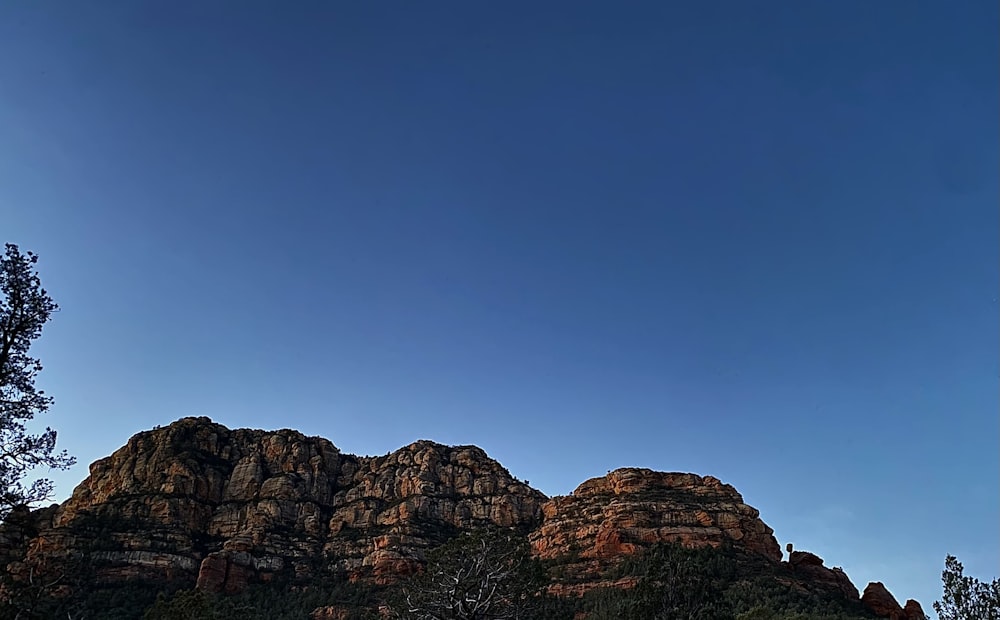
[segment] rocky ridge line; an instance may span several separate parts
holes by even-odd
[[[567,596],[604,585],[628,587],[629,583],[604,584],[599,575],[618,560],[661,541],[694,547],[727,545],[775,564],[783,559],[773,532],[733,487],[709,476],[625,467],[582,483],[570,496],[550,498],[511,476],[507,470],[476,446],[447,446],[420,440],[380,458],[343,454],[330,441],[293,431],[231,430],[204,417],[182,419],[165,427],[139,433],[113,454],[90,465],[90,474],[63,504],[31,512],[15,512],[0,528],[0,561],[15,575],[83,556],[99,561],[94,580],[117,583],[140,579],[158,580],[215,591],[238,592],[253,582],[267,582],[279,576],[336,575],[386,584],[421,567],[425,551],[464,530],[486,525],[518,528],[528,534],[534,555],[561,565],[570,581],[554,590]],[[915,620],[919,605],[909,600],[905,609],[887,602],[873,583],[862,598],[841,569],[829,569],[813,554],[793,552],[788,563],[807,586],[863,602],[879,616]]]

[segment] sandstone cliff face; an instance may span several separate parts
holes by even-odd
[[[679,543],[688,547],[707,546],[717,547],[730,543],[775,562],[781,561],[781,551],[771,529],[759,519],[759,511],[745,504],[736,489],[714,478],[682,473],[666,473],[634,468],[623,468],[584,482],[570,496],[554,498],[543,505],[544,522],[529,537],[534,553],[542,559],[561,560],[575,578],[595,576],[616,560],[660,542]]]
[[[321,570],[343,571],[353,578],[372,577],[378,582],[414,570],[426,548],[444,541],[458,529],[487,524],[528,528],[539,522],[545,496],[517,480],[477,447],[447,447],[422,440],[383,457],[359,457],[342,454],[330,441],[290,431],[230,430],[205,418],[185,418],[169,426],[136,435],[122,449],[90,466],[90,475],[39,529],[39,534],[28,542],[24,560],[29,564],[83,550],[101,562],[100,578],[113,580],[142,578],[192,581],[209,590],[237,591],[253,580],[267,580],[279,573],[302,575]]]
[[[570,496],[549,498],[512,477],[507,470],[475,446],[450,447],[422,440],[382,457],[362,457],[341,453],[330,441],[292,431],[230,430],[205,418],[184,418],[168,426],[137,434],[115,453],[90,465],[90,474],[63,504],[34,511],[15,511],[0,528],[0,565],[16,576],[86,558],[94,571],[86,579],[109,582],[146,579],[233,593],[252,583],[280,578],[329,575],[386,583],[419,569],[426,551],[464,530],[491,524],[526,531],[534,554],[561,566],[562,581],[553,587],[554,594],[577,595],[595,587],[634,587],[635,577],[607,581],[600,575],[622,558],[662,541],[692,546],[726,546],[789,570],[789,581],[857,601],[859,593],[842,570],[827,568],[813,553],[793,552],[786,566],[772,531],[734,488],[712,477],[626,468],[584,482]],[[873,584],[865,593],[865,602],[877,613],[913,620],[919,605],[908,603],[905,611]],[[330,618],[340,611],[327,609]]]

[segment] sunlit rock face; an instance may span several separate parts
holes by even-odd
[[[534,555],[546,561],[556,577],[551,592],[574,597],[596,587],[632,588],[636,577],[609,578],[606,571],[625,558],[662,542],[687,546],[724,548],[779,568],[790,586],[859,601],[858,591],[840,569],[825,567],[821,558],[806,552],[793,552],[785,563],[772,530],[734,488],[711,476],[625,468],[585,481],[569,496],[550,498],[511,476],[507,470],[476,446],[451,447],[421,440],[382,457],[361,457],[342,453],[330,441],[292,431],[231,430],[204,417],[182,419],[170,425],[137,434],[113,454],[90,465],[90,474],[64,503],[33,511],[15,510],[0,528],[0,566],[18,579],[87,561],[86,583],[124,584],[141,579],[216,592],[237,593],[251,584],[293,577],[324,577],[387,584],[421,569],[426,551],[463,531],[489,525],[516,528],[527,535]],[[869,608],[909,619],[920,605],[909,601],[905,610],[870,586],[865,592]]]
[[[568,564],[567,570],[577,579],[598,575],[623,556],[633,554],[660,542],[678,543],[689,547],[733,545],[776,562],[781,560],[781,552],[772,530],[759,517],[759,511],[745,504],[736,489],[713,477],[684,473],[667,473],[635,468],[623,468],[584,482],[569,496],[554,498],[542,506],[544,521],[530,536],[534,553],[543,559],[560,560]]]
[[[88,550],[100,557],[102,579],[154,578],[196,582],[205,589],[232,592],[286,570],[300,576],[320,568],[383,581],[412,571],[422,562],[424,550],[447,539],[458,530],[489,524],[527,529],[539,523],[545,496],[516,479],[476,446],[450,447],[421,440],[383,457],[360,457],[342,454],[330,441],[292,431],[230,430],[205,418],[185,418],[163,428],[137,434],[115,453],[90,465],[90,475],[75,489],[72,497],[34,525],[39,534],[24,542],[24,561],[30,564],[54,561],[68,552]]]

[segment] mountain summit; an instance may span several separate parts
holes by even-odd
[[[64,503],[33,511],[15,511],[0,528],[0,560],[17,583],[87,559],[87,571],[79,571],[78,584],[112,587],[141,583],[234,594],[256,585],[312,576],[385,586],[421,569],[427,552],[465,531],[485,526],[511,527],[527,535],[533,555],[545,561],[554,577],[551,593],[575,597],[600,587],[631,587],[628,579],[610,579],[613,567],[660,543],[731,550],[775,570],[786,586],[835,598],[875,616],[911,620],[924,617],[919,605],[911,600],[903,609],[881,584],[870,584],[863,599],[842,569],[826,567],[815,554],[793,551],[785,562],[772,530],[734,488],[711,476],[624,468],[584,482],[569,496],[549,498],[516,478],[479,448],[418,441],[382,457],[345,455],[328,440],[293,431],[231,430],[204,417],[188,418],[133,436],[123,448],[90,465],[90,474]]]

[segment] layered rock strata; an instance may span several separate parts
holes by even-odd
[[[446,446],[422,440],[379,458],[344,454],[328,440],[292,431],[230,430],[203,417],[182,419],[169,426],[137,434],[113,454],[90,465],[90,474],[63,504],[34,511],[16,510],[0,528],[0,565],[16,577],[87,562],[89,583],[165,582],[217,592],[238,592],[251,583],[298,577],[327,577],[387,583],[420,569],[426,551],[462,531],[488,525],[516,528],[527,534],[534,554],[560,569],[553,593],[572,596],[597,587],[633,587],[636,579],[603,577],[620,559],[661,542],[729,548],[785,571],[792,584],[858,601],[858,591],[840,568],[826,568],[821,558],[806,552],[792,552],[786,564],[771,529],[733,487],[710,476],[625,468],[585,481],[569,496],[549,498],[516,478],[476,446]],[[880,584],[870,584],[861,600],[880,617],[915,619],[920,605],[910,600],[903,609]]]
[[[114,454],[91,465],[90,474],[64,504],[39,514],[32,526],[38,534],[23,542],[21,562],[39,565],[62,556],[85,553],[99,563],[99,580],[161,579],[195,583],[208,590],[234,592],[254,581],[267,581],[279,574],[303,575],[326,570],[381,582],[414,570],[423,559],[423,551],[450,538],[457,531],[487,524],[526,529],[538,524],[546,496],[515,479],[499,464],[475,446],[449,447],[421,440],[383,457],[359,457],[342,453],[328,440],[291,431],[230,430],[205,418],[185,418],[167,427],[138,434]]]

